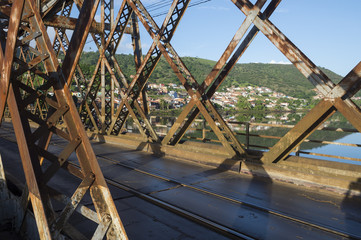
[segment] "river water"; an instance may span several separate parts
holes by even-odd
[[[336,114],[322,124],[322,127],[344,129],[347,131],[316,131],[307,138],[316,142],[304,142],[300,146],[301,151],[325,155],[331,155],[339,157],[318,156],[300,153],[300,156],[333,161],[343,162],[361,165],[361,133],[358,133],[348,121],[340,114]],[[278,140],[273,138],[274,136],[281,137],[288,132],[290,128],[284,128],[256,125],[260,123],[283,125],[295,125],[306,113],[253,113],[241,113],[234,115],[223,116],[225,120],[233,122],[239,122],[239,124],[228,124],[234,133],[238,133],[237,137],[241,143],[246,145],[245,126],[242,122],[250,122],[250,134],[266,136],[272,136],[272,138],[253,136],[249,138],[250,149],[264,150],[266,148],[258,148],[254,146],[272,147]],[[153,126],[160,126],[155,130],[161,135],[166,135],[175,119],[165,117],[155,121],[151,121]],[[205,122],[199,119],[192,127],[199,130],[191,130],[187,132],[185,136],[193,139],[198,138],[202,138],[202,132],[198,131],[204,127],[209,130],[211,130],[209,126],[205,125]],[[217,138],[214,133],[208,132],[206,138],[216,140]],[[328,141],[342,144],[344,145],[326,144],[317,142]],[[347,158],[342,159],[338,157]]]
[[[346,136],[336,140],[334,141],[340,143],[345,143],[356,144],[360,146],[358,147],[347,146],[331,145],[331,144],[318,147],[310,149],[309,151],[312,152],[323,154],[333,155],[345,157],[350,158],[361,158],[361,133],[353,133],[351,134]],[[361,161],[357,161],[341,159],[337,159],[328,157],[318,156],[311,156],[318,159],[319,159],[335,161],[349,163],[359,165],[361,165]]]

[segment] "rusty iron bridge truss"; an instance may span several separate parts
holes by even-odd
[[[265,35],[314,86],[325,97],[260,159],[265,163],[276,164],[285,158],[324,122],[337,111],[344,115],[357,130],[361,133],[361,110],[351,99],[361,88],[361,62],[338,84],[334,83],[268,19],[282,0],[257,0],[254,5],[248,0],[230,0],[246,17],[216,64],[201,84],[197,82],[172,45],[171,40],[187,9],[191,5],[191,0],[173,0],[162,24],[158,25],[141,0],[123,0],[117,13],[114,8],[114,0],[0,0],[0,66],[1,70],[0,91],[0,120],[8,108],[15,131],[27,183],[22,195],[23,209],[32,206],[41,239],[57,239],[61,234],[76,239],[82,239],[82,234],[67,223],[75,210],[99,225],[92,238],[128,239],[99,166],[86,132],[90,131],[105,135],[119,135],[130,116],[146,141],[163,145],[177,145],[195,120],[201,114],[231,158],[245,159],[249,155],[244,143],[240,142],[210,100],[259,32]],[[191,98],[166,135],[160,138],[150,123],[146,91],[146,85],[162,56],[168,63]],[[130,78],[125,76],[115,56],[120,42],[125,35],[130,35],[133,45],[136,74]],[[80,179],[81,183],[71,196],[66,196],[46,184],[57,174],[62,167]],[[80,58],[88,37],[92,38],[98,49],[100,55],[91,78],[87,80],[79,64]],[[54,134],[69,142],[60,153],[53,153],[48,148]],[[142,52],[139,29],[141,24],[153,41],[146,54]],[[74,103],[69,86],[75,84],[83,100],[78,106]],[[89,192],[95,208],[90,209],[78,203]],[[51,199],[63,202],[65,208],[59,213],[54,212]],[[68,157],[75,152],[79,167],[69,164]],[[48,27],[55,28],[55,37],[53,41],[49,38]],[[121,100],[119,104],[115,103],[116,92],[120,94]],[[58,60],[60,53],[65,56],[61,65]],[[100,105],[95,101],[100,92]],[[94,16],[100,12],[99,22]]]

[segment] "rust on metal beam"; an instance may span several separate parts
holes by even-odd
[[[77,189],[72,198],[79,202],[89,188],[90,193],[97,215],[100,231],[96,231],[96,237],[103,238],[105,234],[111,235],[117,239],[128,239],[97,161],[82,124],[65,78],[72,73],[62,72],[54,52],[39,10],[40,5],[33,0],[26,0],[24,10],[22,14],[24,1],[20,0],[13,4],[8,29],[5,56],[1,55],[1,63],[7,57],[5,66],[5,76],[0,79],[9,85],[9,95],[7,103],[9,106],[25,174],[28,191],[24,190],[23,199],[26,204],[29,194],[41,239],[57,238],[63,228],[67,232],[80,236],[70,229],[67,221],[76,207],[68,205],[58,219],[52,207],[46,184],[58,171],[60,167],[67,166],[68,157],[75,152],[81,167],[81,171],[70,171],[85,181],[85,186]],[[85,10],[80,13],[82,17],[78,20],[76,33],[86,35],[79,40],[70,43],[67,61],[72,67],[77,64],[90,24],[96,11],[93,7],[93,2],[89,1],[83,4]],[[48,115],[46,121],[29,111],[27,106],[39,99],[43,99],[49,106]],[[51,134],[55,134],[70,142],[60,154],[49,152],[47,148]],[[21,75],[31,70],[44,80],[39,87],[34,88],[33,82],[22,83]],[[23,62],[18,57],[15,62],[21,66],[21,70],[11,71],[13,65],[14,53],[22,53]],[[25,57],[25,53],[19,50],[26,44],[33,41],[35,44],[26,45],[24,49],[32,52],[32,58]],[[44,173],[40,166],[44,160],[49,160],[52,164]],[[35,132],[30,129],[30,121],[33,121],[39,125]],[[50,89],[54,90],[54,98],[49,98],[45,93]],[[58,129],[57,125],[60,120],[64,121],[63,127],[65,131]],[[91,182],[87,181],[87,176],[93,176]],[[55,231],[49,224],[55,222]],[[23,41],[16,41],[17,38],[21,39],[24,35]],[[19,32],[20,20],[23,22]],[[86,15],[84,12],[93,13]],[[21,92],[27,92],[22,96]]]
[[[17,35],[20,23],[22,16],[24,4],[24,0],[20,0],[15,2],[12,6],[11,11],[11,16],[9,20],[9,27],[8,25],[9,30],[7,34],[7,37],[4,56],[0,62],[1,77],[0,82],[0,120],[1,122],[4,113],[7,96],[10,83],[10,79],[15,51],[15,47],[17,39]],[[0,53],[3,54],[3,52]]]
[[[80,12],[80,17],[77,22],[74,32],[70,41],[68,51],[67,51],[64,59],[64,63],[62,67],[62,71],[67,82],[69,86],[74,73],[87,39],[91,24],[93,21],[100,0],[90,0],[83,4],[82,8]]]
[[[50,18],[49,18],[44,21],[44,24],[51,27],[62,28],[71,30],[75,30],[76,24],[78,19],[69,17],[58,16],[54,16]],[[101,34],[103,31],[100,23],[93,21],[90,28],[90,32],[93,33]],[[125,31],[126,34],[131,34],[132,32],[131,30],[128,26]],[[105,30],[111,30],[111,28],[110,24],[105,24]],[[118,31],[123,31],[120,29],[115,29]]]
[[[337,111],[344,115],[357,130],[361,132],[361,109],[349,99],[361,89],[361,61],[357,66],[330,91],[321,102],[317,105],[284,136],[271,148],[269,152],[266,152],[262,158],[263,161],[268,162],[277,162],[284,159],[311,134],[317,129],[319,125],[330,117]]]

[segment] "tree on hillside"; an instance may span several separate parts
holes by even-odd
[[[250,110],[251,108],[251,104],[249,103],[247,98],[242,96],[240,96],[239,95],[238,100],[236,107],[240,110]]]
[[[265,110],[265,105],[264,107],[263,101],[259,100],[256,100],[255,103],[254,110],[260,111]]]
[[[164,99],[160,99],[160,109],[163,110],[168,110],[169,109],[169,105]]]

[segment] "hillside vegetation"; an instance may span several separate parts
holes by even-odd
[[[292,65],[270,64],[254,63],[247,64],[237,64],[232,70],[227,78],[222,84],[220,90],[225,89],[231,86],[245,86],[250,85],[267,87],[275,91],[280,92],[293,97],[302,98],[309,98],[317,94],[312,90],[314,86]],[[189,57],[183,57],[182,60],[195,78],[199,83],[203,81],[210,71],[216,62],[204,59]],[[173,83],[180,84],[180,82],[164,58],[161,59],[151,77],[149,82],[156,83]],[[98,52],[83,52],[80,64],[86,75],[90,78],[98,59]],[[132,55],[119,54],[116,57],[124,74],[128,77],[135,74],[134,60]],[[327,69],[321,68],[330,79],[336,83],[340,81],[342,77]]]

